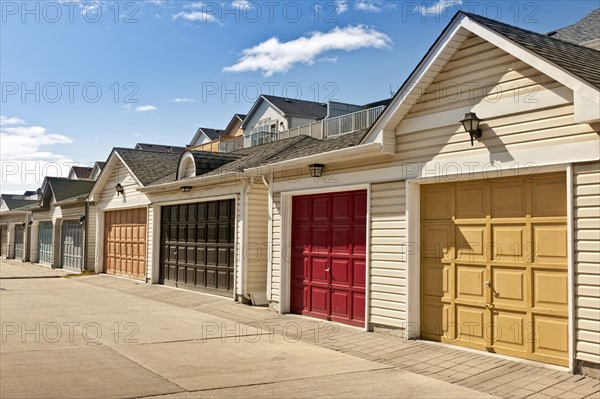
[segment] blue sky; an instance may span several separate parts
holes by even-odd
[[[138,142],[184,145],[190,141],[198,126],[224,128],[234,113],[247,113],[259,92],[316,101],[336,100],[361,104],[385,98],[403,82],[459,8],[539,32],[545,32],[575,23],[600,4],[596,1],[486,1],[444,0],[389,2],[375,0],[285,1],[252,2],[244,1],[66,1],[1,1],[0,63],[2,132],[0,144],[2,167],[1,192],[18,192],[39,187],[44,175],[64,174],[71,163],[87,164],[106,159],[113,146],[131,147]]]

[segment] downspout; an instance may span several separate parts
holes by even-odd
[[[249,203],[248,198],[251,191],[254,185],[255,179],[254,177],[250,177],[246,186],[244,192],[243,204],[244,210],[243,239],[243,247],[241,253],[244,264],[242,278],[242,294],[243,298],[251,302],[251,298],[246,291],[247,291],[247,263],[248,231],[248,227],[249,223],[248,218],[248,209]]]
[[[88,230],[89,226],[88,220],[89,214],[89,202],[86,198],[85,205],[85,209],[84,214],[85,218],[84,223],[84,230],[83,234],[84,234],[83,240],[84,244],[83,253],[84,258],[83,261],[83,270],[88,271],[88,247],[89,243],[88,242],[89,234]]]
[[[234,264],[233,297],[234,301],[238,301],[238,279],[239,273],[243,271],[242,263],[243,259],[244,239],[243,234],[245,227],[245,218],[244,199],[246,184],[247,184],[246,180],[242,180],[242,182],[239,193],[239,198],[236,202],[235,206],[239,209],[239,213],[236,211],[236,238],[235,246],[237,251],[236,256],[237,260]]]
[[[274,172],[270,171],[268,180],[264,174],[262,177],[263,183],[268,189],[268,220],[267,255],[267,278],[266,295],[269,302],[272,300],[272,268],[273,226],[273,208],[272,187],[271,183],[273,180],[273,173]]]

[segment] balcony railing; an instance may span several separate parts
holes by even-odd
[[[385,106],[379,106],[331,118],[305,125],[292,128],[282,132],[276,133],[268,131],[258,131],[247,136],[239,137],[219,144],[219,152],[231,152],[240,149],[298,136],[305,135],[320,139],[358,131],[369,128],[384,110]]]
[[[348,114],[323,120],[324,122],[324,131],[325,137],[329,137],[369,128],[379,116],[383,112],[384,106],[378,106],[380,107],[371,108]]]
[[[233,139],[223,142],[219,143],[219,152],[226,153],[232,152],[240,149],[244,148],[244,136],[240,136]]]
[[[307,135],[319,139],[323,139],[323,132],[322,130],[323,126],[321,121],[306,125],[295,127],[279,133],[279,139],[285,139],[302,135]]]

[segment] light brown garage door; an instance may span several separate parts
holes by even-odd
[[[104,273],[126,276],[136,278],[144,278],[146,270],[146,230],[147,226],[146,221],[146,208],[127,209],[129,210],[105,212]]]
[[[429,339],[561,365],[568,365],[568,309],[566,183],[564,174],[534,175],[528,178],[509,178],[451,184],[424,185],[421,191],[421,336]]]

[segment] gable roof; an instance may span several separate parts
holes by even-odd
[[[231,153],[224,153],[201,151],[190,151],[183,153],[180,159],[180,165],[182,159],[190,154],[194,160],[195,170],[195,176],[203,175],[217,169],[230,162],[237,160],[237,159],[241,157]],[[178,178],[181,179],[180,175]]]
[[[241,128],[245,128],[247,123],[263,101],[267,102],[278,110],[284,116],[292,116],[318,120],[319,119],[324,119],[327,115],[327,104],[323,103],[297,99],[293,99],[263,94],[255,102],[245,118]]]
[[[73,173],[77,179],[88,179],[90,176],[93,169],[93,167],[72,166],[70,174]]]
[[[473,34],[477,35],[532,66],[573,90],[576,96],[580,97],[582,106],[579,107],[583,112],[578,111],[578,103],[577,97],[575,103],[575,116],[577,121],[581,112],[581,120],[597,118],[586,111],[597,108],[600,77],[594,68],[600,61],[600,52],[589,48],[570,43],[473,14],[459,11],[428,50],[422,59],[395,94],[390,104],[371,126],[362,143],[379,141],[379,133],[387,127],[397,126],[420,96],[422,89],[430,84],[460,47],[465,39]],[[384,142],[383,148],[387,148]]]
[[[157,144],[141,143],[137,143],[134,148],[137,150],[149,151],[162,152],[175,152],[177,153],[185,150],[185,147]]]
[[[243,114],[240,114],[236,113],[231,119],[230,121],[224,130],[222,135],[228,135],[231,133],[235,133],[235,131],[231,131],[234,126],[236,126],[236,124],[240,124],[241,125],[244,121],[247,115]],[[237,127],[236,130],[237,132]]]
[[[199,128],[198,128],[189,145],[191,146],[196,145],[197,140],[199,139],[202,134],[206,135],[207,138],[212,141],[217,140],[224,132],[223,130],[210,128],[201,127]]]
[[[598,67],[600,64],[600,52],[596,50],[576,44],[558,39],[553,36],[549,36],[520,28],[474,14],[463,12],[459,12],[455,18],[460,17],[461,14],[468,17],[472,20],[488,28],[539,56],[551,62],[572,74],[587,82],[597,88],[600,88],[600,73],[598,73]]]
[[[597,8],[584,17],[584,18],[572,25],[549,32],[546,35],[553,38],[577,44],[582,44],[593,40],[600,39],[600,8]]]
[[[180,150],[176,152],[153,151],[123,148],[114,148],[113,151],[116,152],[142,185],[144,186],[154,181],[171,173],[176,170],[181,153],[186,149],[177,146]]]
[[[43,186],[43,192],[40,206],[45,206],[49,205],[50,201],[45,201],[52,195],[57,203],[58,202],[75,197],[83,196],[87,197],[93,187],[95,182],[91,180],[76,180],[59,177],[46,177]]]
[[[29,205],[37,204],[39,202],[36,200],[32,200],[19,198],[15,198],[11,195],[4,194],[0,196],[2,200],[10,212],[17,209],[25,207]]]

